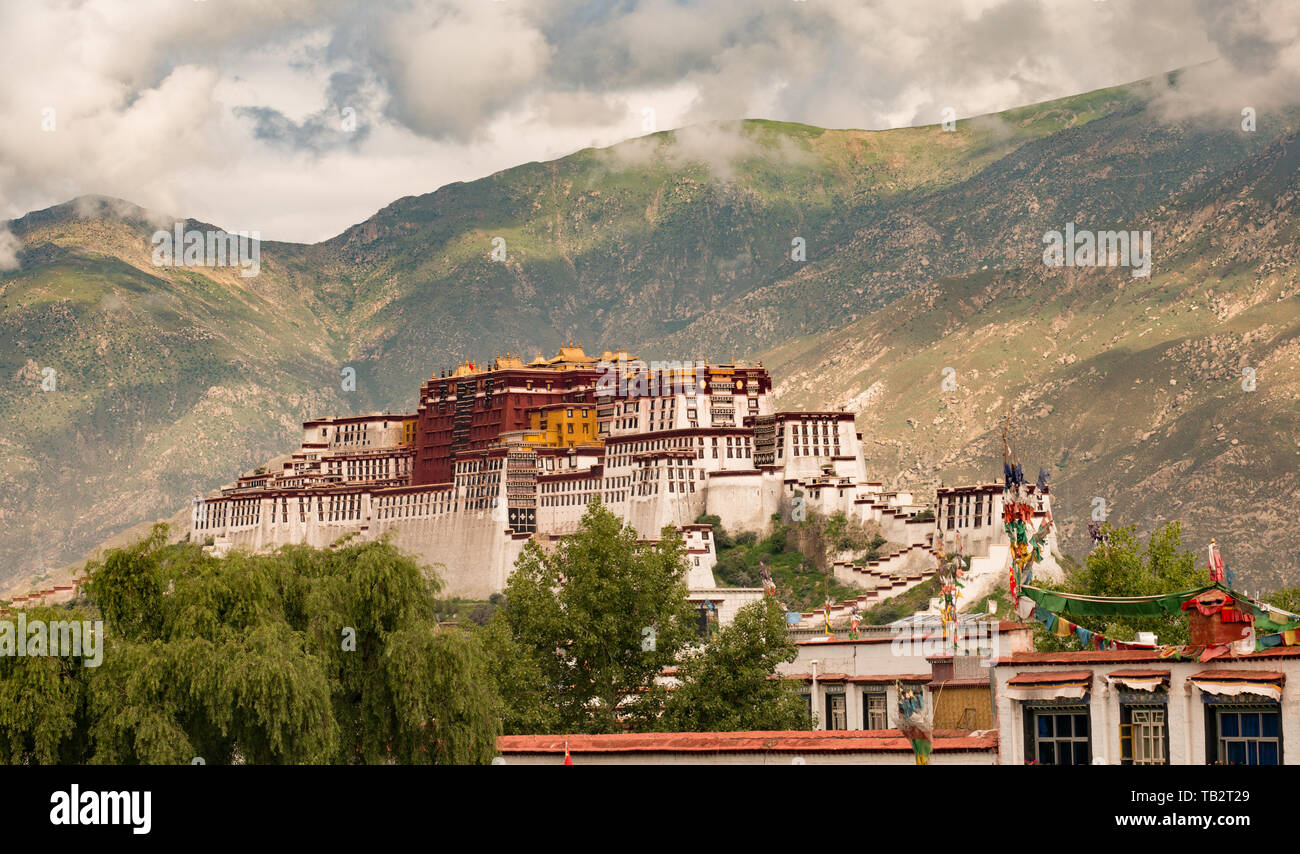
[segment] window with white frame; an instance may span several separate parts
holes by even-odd
[[[1122,761],[1126,764],[1143,765],[1167,765],[1166,736],[1166,720],[1167,712],[1164,707],[1151,707],[1137,708],[1125,705],[1121,714],[1126,720],[1121,726]]]

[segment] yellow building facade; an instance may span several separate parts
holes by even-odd
[[[603,444],[598,436],[598,425],[595,404],[563,403],[544,406],[530,413],[530,435],[525,435],[524,443],[546,447],[561,448]]]

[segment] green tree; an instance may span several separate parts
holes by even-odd
[[[888,540],[879,533],[874,533],[867,542],[865,552],[859,560],[864,563],[874,560],[880,559],[882,555],[881,551],[883,546],[887,545]]]
[[[590,504],[575,534],[564,539],[554,551],[546,552],[535,542],[528,542],[507,585],[505,613],[515,640],[535,654],[545,681],[553,689],[560,731],[597,733],[651,728],[661,709],[665,693],[655,680],[695,636],[693,607],[687,602],[686,563],[682,538],[672,527],[665,527],[657,544],[640,544],[635,529],[625,526],[596,499]]]
[[[324,549],[289,547],[269,555],[233,554],[223,559],[210,558],[195,545],[166,546],[166,529],[159,526],[145,539],[89,565],[89,602],[105,619],[103,664],[93,669],[51,658],[0,661],[0,758],[10,762],[187,763],[200,756],[207,763],[487,763],[495,754],[501,704],[486,675],[486,656],[473,636],[438,629],[433,616],[438,580],[384,541]]]
[[[335,678],[333,705],[342,734],[339,761],[459,764],[491,761],[498,732],[499,701],[486,678],[486,658],[471,637],[455,630],[439,631],[434,617],[435,597],[443,583],[384,540],[333,549],[294,547],[280,551],[307,579],[304,613],[295,615],[296,624],[312,635],[313,647],[327,655]],[[355,649],[344,643],[346,630],[352,630]]]
[[[18,657],[4,654],[0,659],[0,764],[66,764],[82,761],[87,751],[89,680],[93,670],[86,667],[81,659],[69,656]],[[26,614],[28,620],[93,620],[96,616],[84,610],[45,607],[28,610]]]
[[[715,553],[720,553],[729,549],[735,544],[723,525],[720,516],[713,514],[701,514],[694,520],[694,524],[706,524],[711,526],[715,549]]]
[[[86,568],[89,578],[85,586],[86,593],[97,605],[105,620],[123,633],[152,633],[157,631],[161,610],[161,598],[164,592],[157,556],[166,543],[166,525],[154,525],[150,534],[135,543],[108,552],[102,562],[90,561]]]
[[[771,533],[760,541],[753,532],[741,532],[735,536],[731,549],[720,551],[714,570],[715,579],[723,586],[755,587],[761,583],[761,565],[766,565],[778,586],[778,598],[793,610],[807,610],[821,606],[828,594],[839,601],[861,594],[861,589],[839,582],[830,571],[818,568],[817,561],[825,556],[822,528],[823,517],[811,513],[811,519],[790,527],[776,519]],[[872,541],[863,534],[863,541],[869,546]]]
[[[1157,595],[1178,592],[1205,586],[1209,581],[1205,571],[1197,567],[1195,555],[1183,549],[1180,522],[1171,522],[1151,533],[1145,547],[1137,537],[1135,525],[1122,528],[1103,527],[1107,543],[1092,550],[1081,567],[1069,572],[1063,588],[1068,592],[1104,597]],[[1085,627],[1118,640],[1132,640],[1139,631],[1154,632],[1161,643],[1184,644],[1189,640],[1187,617],[1181,614],[1146,618],[1096,617],[1086,622]],[[1039,631],[1035,644],[1041,649],[1075,649],[1079,644],[1073,636],[1060,639]]]
[[[668,731],[805,730],[812,728],[807,705],[794,684],[776,677],[778,664],[795,661],[797,649],[787,633],[785,615],[774,599],[765,598],[740,609],[731,625],[720,630],[715,640],[702,650],[685,656],[678,668],[679,686],[670,692],[659,728]]]
[[[1266,597],[1265,602],[1292,613],[1300,613],[1300,587],[1291,587],[1278,590]]]
[[[502,730],[505,735],[554,733],[559,725],[559,714],[554,701],[555,694],[546,681],[536,651],[519,643],[514,639],[506,615],[498,610],[484,626],[474,631],[488,659],[488,675],[502,701]]]

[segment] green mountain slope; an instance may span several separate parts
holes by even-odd
[[[145,519],[170,516],[190,495],[264,459],[272,445],[282,443],[312,412],[350,408],[339,390],[335,337],[315,317],[311,297],[280,285],[286,278],[263,256],[263,276],[243,279],[230,270],[162,269],[151,265],[148,223],[116,216],[108,200],[83,200],[14,222],[11,226],[26,246],[22,267],[0,280],[0,424],[5,426],[0,452],[0,553],[7,557],[1,574],[65,565],[114,532]],[[43,388],[46,368],[53,369],[54,389]]]
[[[1111,495],[1116,518],[1137,518],[1134,500],[1190,520],[1218,505],[1202,483],[1241,495],[1260,496],[1264,466],[1296,462],[1282,371],[1293,362],[1294,286],[1288,255],[1296,111],[1269,117],[1255,134],[1241,133],[1232,115],[1162,122],[1141,83],[961,122],[953,133],[934,126],[873,133],[756,121],[685,128],[507,171],[394,203],[333,239],[314,245],[263,243],[258,277],[215,268],[158,268],[151,263],[149,236],[161,223],[156,215],[114,200],[80,199],[7,224],[22,243],[19,267],[0,276],[0,555],[0,579],[68,564],[117,530],[172,513],[194,495],[292,446],[303,417],[411,407],[420,380],[463,355],[483,359],[498,351],[550,351],[564,338],[674,359],[761,356],[777,376],[784,405],[854,405],[882,474],[916,486],[991,473],[988,432],[1007,403],[1025,398],[1024,412],[1069,412],[1025,424],[1058,469],[1059,494]],[[1127,225],[1157,232],[1156,276],[1132,281],[1121,271],[1048,271],[1041,266],[1042,233],[1070,221],[1096,229]],[[1259,366],[1258,390],[1242,400],[1231,396],[1228,360],[1246,345]],[[1235,466],[1234,424],[1269,433],[1272,451]],[[1232,523],[1261,541],[1281,534],[1274,504],[1253,503],[1253,518]],[[1273,567],[1260,548],[1236,563],[1261,577]],[[939,370],[956,369],[960,390],[941,400]],[[357,370],[356,392],[339,388],[344,365]],[[57,391],[40,390],[44,367],[56,368]],[[795,237],[806,242],[806,262],[790,259]],[[490,258],[496,237],[505,238],[505,261]],[[1174,373],[1195,362],[1202,380]],[[1105,412],[1076,415],[1101,399]]]
[[[1095,510],[1104,510],[1110,521],[1147,530],[1170,519],[1183,520],[1195,544],[1217,536],[1231,565],[1251,589],[1295,583],[1300,573],[1300,279],[1290,260],[1297,242],[1300,142],[1293,133],[1214,180],[1177,194],[1142,222],[1156,237],[1156,270],[1150,279],[1135,279],[1119,268],[1051,269],[1034,262],[930,282],[871,316],[833,333],[801,340],[767,353],[767,363],[780,379],[777,392],[787,404],[843,405],[858,412],[872,467],[895,483],[921,489],[994,477],[1000,453],[999,416],[1011,408],[1018,416],[1025,464],[1051,470],[1065,547],[1079,554],[1088,547],[1086,528]],[[945,368],[951,368],[955,388],[944,389]]]

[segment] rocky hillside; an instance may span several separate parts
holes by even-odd
[[[1198,542],[1216,534],[1229,542],[1229,560],[1263,585],[1297,571],[1296,289],[1291,259],[1297,114],[1276,115],[1244,134],[1231,114],[1170,121],[1152,106],[1153,83],[1097,92],[941,127],[869,132],[755,121],[687,128],[518,168],[395,202],[332,240],[314,245],[264,243],[259,276],[243,279],[236,269],[154,267],[149,236],[173,221],[117,200],[86,197],[3,224],[21,244],[18,268],[0,272],[0,471],[0,580],[65,565],[130,525],[171,515],[196,492],[213,487],[294,444],[299,421],[313,415],[410,408],[420,380],[458,358],[551,349],[570,336],[594,347],[625,345],[649,358],[760,357],[776,373],[783,404],[853,407],[881,475],[919,488],[993,474],[992,429],[1008,405],[1022,413],[1027,461],[1051,468],[1074,548],[1095,497],[1103,497],[1117,522],[1183,517]],[[1152,278],[1132,279],[1124,269],[1045,268],[1042,235],[1070,221],[1091,229],[1149,228],[1157,244]],[[1255,391],[1241,389],[1240,368],[1256,368]],[[342,368],[356,368],[357,390],[341,389]],[[942,390],[943,368],[953,367],[954,390]],[[807,260],[790,257],[797,238]]]
[[[1124,268],[1050,268],[1034,257],[933,281],[838,332],[797,341],[766,354],[785,403],[843,406],[857,412],[872,468],[894,483],[921,489],[994,477],[1000,456],[999,415],[1016,412],[1025,468],[1050,470],[1065,550],[1081,555],[1088,548],[1087,523],[1100,510],[1114,523],[1147,529],[1169,520],[1181,520],[1196,547],[1217,536],[1231,565],[1250,589],[1300,583],[1300,276],[1292,263],[1300,227],[1300,142],[1292,133],[1214,179],[1196,183],[1134,221],[1155,234],[1157,258],[1151,278],[1132,278]]]

